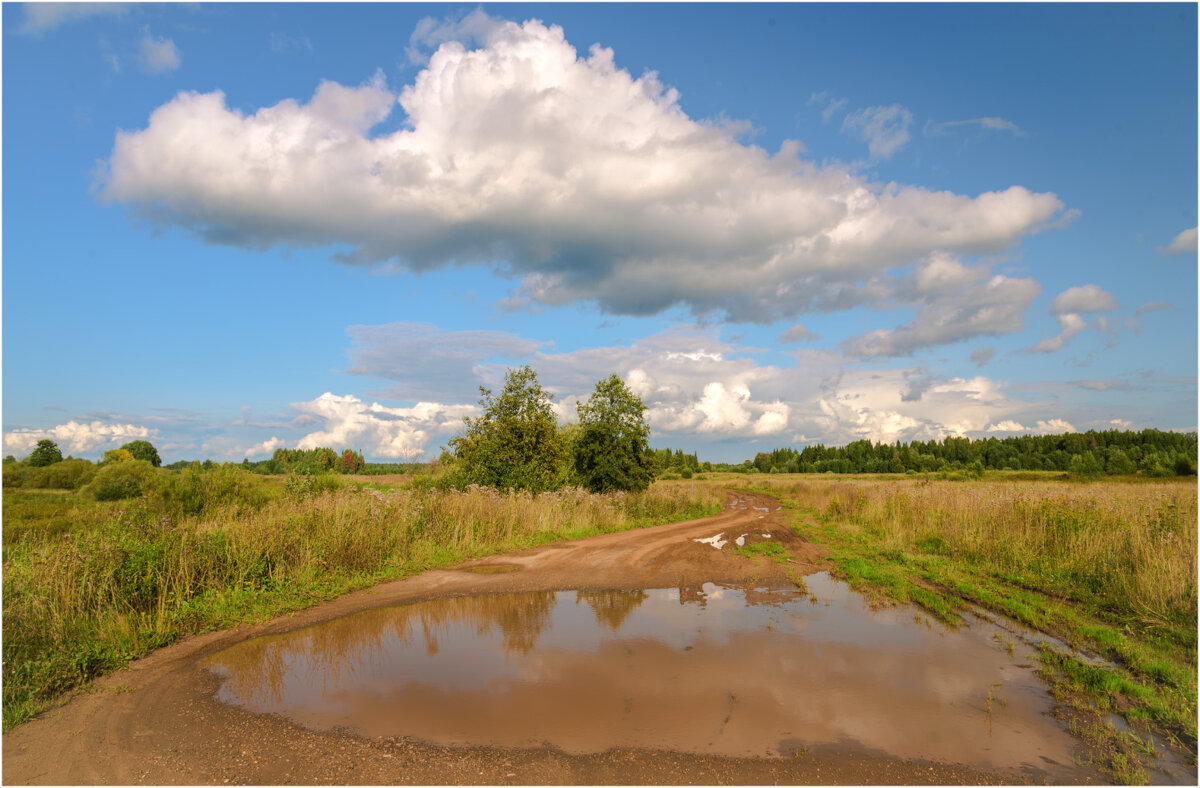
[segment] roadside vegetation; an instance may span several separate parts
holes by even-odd
[[[1194,481],[1026,481],[1001,472],[973,482],[877,477],[871,479],[763,477],[750,488],[782,498],[795,531],[827,549],[835,575],[877,599],[917,604],[952,626],[968,608],[982,608],[1059,639],[1071,648],[1043,646],[1041,671],[1058,703],[1057,712],[1086,743],[1086,755],[1121,783],[1145,783],[1155,747],[1168,742],[1195,758],[1197,733],[1197,489]],[[1109,664],[1092,664],[1077,653],[1100,656]],[[1112,713],[1126,720],[1130,730],[1112,723]]]
[[[574,487],[539,494],[474,487],[463,490],[422,489],[399,477],[372,477],[391,484],[350,483],[331,488],[314,478],[264,479],[232,467],[205,479],[213,497],[194,514],[184,513],[190,499],[176,495],[172,471],[158,471],[140,497],[111,502],[89,499],[85,492],[18,492],[5,494],[3,599],[4,729],[29,717],[64,693],[184,635],[255,621],[311,605],[357,588],[488,555],[556,541],[704,516],[720,509],[720,490],[699,485],[661,484],[642,492],[593,493]]]

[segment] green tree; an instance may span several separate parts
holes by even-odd
[[[63,458],[60,450],[54,442],[48,439],[43,439],[38,441],[36,446],[27,460],[29,465],[35,467],[43,467],[54,463],[61,462]]]
[[[612,490],[645,490],[654,478],[655,460],[648,446],[649,429],[644,420],[645,405],[626,385],[618,375],[614,374],[598,383],[586,403],[578,403],[579,433],[574,445],[574,463],[576,476],[592,492],[606,492]]]
[[[507,372],[503,390],[496,397],[489,389],[480,386],[482,415],[474,419],[465,418],[465,432],[449,442],[459,467],[457,482],[472,483],[504,489],[511,488],[540,492],[563,486],[569,470],[569,453],[550,403],[551,395],[542,388],[533,369],[526,365]]]
[[[119,448],[129,451],[135,459],[148,461],[154,467],[160,467],[162,463],[156,448],[149,442],[144,440],[136,440],[125,444]]]
[[[136,459],[128,449],[122,448],[109,450],[104,452],[102,458],[102,463],[107,464],[125,462],[131,462]]]

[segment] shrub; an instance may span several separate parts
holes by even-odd
[[[24,481],[24,487],[72,490],[80,488],[94,477],[96,473],[96,466],[88,460],[75,458],[68,459],[34,470]]]
[[[256,510],[272,498],[265,486],[257,480],[256,474],[231,465],[222,466],[210,471],[202,471],[199,463],[194,463],[191,467],[185,468],[178,473],[160,478],[160,492],[165,509],[175,515],[204,515],[226,505],[249,511]]]
[[[326,474],[306,475],[294,474],[289,476],[285,484],[286,497],[296,500],[317,496],[323,493],[338,491],[343,487],[342,481],[332,474]]]
[[[144,494],[158,493],[158,486],[155,471],[149,462],[144,460],[112,463],[101,467],[92,480],[82,488],[83,492],[97,500],[104,501],[139,497]]]
[[[130,462],[136,459],[130,451],[124,448],[120,448],[109,450],[104,452],[101,460],[102,464]]]
[[[1174,471],[1177,476],[1188,476],[1197,474],[1196,467],[1188,456],[1182,454],[1177,456],[1174,465]]]

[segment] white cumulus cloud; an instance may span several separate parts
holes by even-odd
[[[1048,353],[1060,351],[1064,345],[1080,333],[1087,327],[1087,323],[1080,315],[1073,313],[1065,313],[1056,315],[1060,328],[1060,333],[1055,336],[1042,340],[1026,350],[1032,353]]]
[[[1187,254],[1195,254],[1197,251],[1197,227],[1193,227],[1180,232],[1172,241],[1169,245],[1157,247],[1157,251],[1164,256]]]
[[[413,459],[429,449],[431,439],[448,437],[462,428],[462,418],[478,412],[476,407],[468,405],[447,405],[423,402],[407,408],[390,408],[375,402],[368,403],[352,395],[336,395],[328,392],[311,401],[292,403],[292,408],[310,420],[322,423],[324,428],[307,434],[298,441],[297,447],[303,449],[326,447],[336,449],[350,448],[361,450],[366,456]]]
[[[64,455],[99,454],[101,448],[115,447],[133,440],[154,438],[157,434],[157,430],[133,424],[110,423],[97,420],[83,422],[71,421],[46,429],[19,428],[5,433],[4,438],[5,452],[19,457],[28,453],[40,440],[47,439],[55,441]]]
[[[1007,395],[1001,382],[985,377],[959,378],[933,376],[919,369],[870,370],[847,367],[847,359],[831,350],[795,350],[792,365],[761,364],[755,357],[758,351],[719,339],[714,331],[680,326],[625,344],[552,352],[542,346],[512,363],[530,363],[543,386],[555,395],[555,410],[561,421],[575,420],[575,403],[588,397],[598,380],[617,372],[647,406],[646,416],[656,445],[754,439],[783,446],[794,435],[810,435],[832,445],[862,438],[885,441],[939,438],[949,434],[984,435],[989,425],[1011,419],[1028,424],[1047,419],[1047,403],[1015,400]],[[484,365],[470,370],[461,366],[461,383],[445,382],[446,391],[460,391],[459,402],[473,401],[475,386],[485,372],[492,378],[503,379],[503,367]],[[432,368],[454,350],[435,339],[441,332],[409,338],[426,352],[425,361]],[[393,353],[406,356],[404,340],[389,334],[385,340]],[[364,405],[351,403],[356,413]]]
[[[1114,310],[1120,305],[1112,294],[1093,284],[1070,288],[1057,296],[1053,301],[1050,308],[1051,313],[1056,315],[1068,313],[1083,313]]]
[[[286,447],[286,442],[276,437],[272,437],[245,449],[241,452],[245,458],[259,458],[265,455],[272,455],[276,449]]]
[[[786,142],[775,154],[740,142],[725,124],[696,121],[683,113],[678,94],[649,73],[636,78],[616,65],[613,51],[595,45],[581,58],[557,26],[474,18],[454,35],[483,41],[477,49],[442,40],[412,84],[395,93],[380,75],[357,88],[324,81],[307,103],[288,99],[248,114],[227,107],[224,94],[184,92],[155,110],[141,130],[119,132],[98,182],[99,194],[159,224],[186,227],[212,242],[254,248],[340,245],[352,250],[340,257],[344,262],[422,270],[454,264],[481,264],[521,279],[519,303],[563,304],[590,300],[613,314],[654,314],[675,305],[744,321],[767,322],[803,311],[821,287],[854,287],[863,279],[939,252],[974,254],[1003,250],[1053,223],[1065,208],[1056,196],[1015,186],[971,196],[893,184],[875,185],[841,165],[819,166],[800,158],[800,143]],[[894,151],[906,136],[907,110],[873,107],[851,123],[881,156]],[[372,136],[369,130],[399,110],[406,118],[399,131]],[[435,23],[417,38],[436,42],[443,34]]]
[[[981,336],[997,336],[1022,330],[1026,309],[1041,292],[1040,286],[1032,278],[1017,278],[996,274],[992,276],[986,266],[969,267],[952,258],[937,255],[917,268],[911,276],[899,279],[889,285],[892,298],[916,306],[916,313],[911,323],[890,329],[880,329],[848,339],[841,345],[847,354],[860,357],[888,357],[909,355],[918,350]]]

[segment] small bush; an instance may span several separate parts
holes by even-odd
[[[2,472],[3,476],[2,478],[3,488],[8,489],[13,489],[23,487],[27,476],[29,467],[23,463],[4,463]]]
[[[155,471],[149,462],[142,460],[117,462],[106,465],[97,472],[92,480],[81,489],[84,493],[99,501],[121,500],[159,492]]]
[[[161,480],[161,496],[165,509],[175,515],[204,515],[223,506],[232,506],[249,511],[256,510],[269,501],[272,497],[254,473],[228,464],[205,472],[198,463]]]
[[[339,490],[343,487],[342,481],[332,474],[302,475],[295,474],[288,477],[285,486],[286,495],[290,498],[297,500],[316,496],[328,492],[333,492]]]
[[[92,479],[96,473],[96,466],[88,460],[71,458],[36,469],[25,479],[24,487],[35,488],[71,490],[80,488]]]

